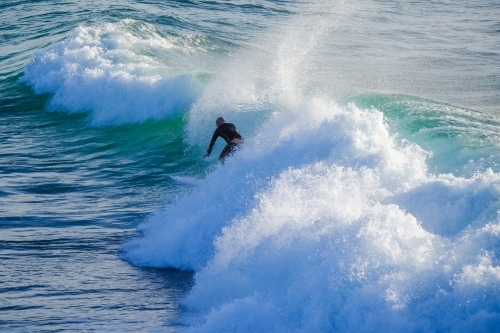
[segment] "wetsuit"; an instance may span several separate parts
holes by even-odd
[[[235,151],[238,146],[243,142],[243,138],[240,134],[237,128],[234,124],[230,123],[223,123],[214,131],[207,153],[209,156],[218,137],[222,137],[226,142],[227,144],[219,156],[220,161],[224,163],[225,158],[232,155]]]

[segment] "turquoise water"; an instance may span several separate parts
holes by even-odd
[[[500,325],[500,223],[500,118],[500,5],[495,1],[410,3],[395,1],[31,1],[9,1],[0,4],[0,332],[86,331],[209,332],[464,332],[495,332]],[[224,145],[218,141],[210,158],[203,160],[216,120],[220,114],[236,124],[245,138],[245,147],[222,167],[216,157]],[[200,180],[191,185],[176,181],[172,175]]]

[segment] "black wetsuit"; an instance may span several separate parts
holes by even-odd
[[[222,137],[226,142],[227,144],[219,156],[220,161],[224,163],[225,158],[232,155],[237,147],[243,142],[243,138],[240,134],[237,128],[234,124],[230,123],[223,123],[215,130],[213,135],[208,149],[207,154],[210,155],[214,145],[218,137]]]

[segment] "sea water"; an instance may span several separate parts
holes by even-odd
[[[350,1],[65,1],[11,1],[0,3],[0,332],[84,331],[221,332],[497,332],[500,326],[500,107],[500,4],[496,1],[407,2],[392,0]],[[237,125],[245,140],[244,146],[222,166],[216,158],[224,143],[218,142],[211,157],[202,160],[215,126],[214,121],[220,115]]]

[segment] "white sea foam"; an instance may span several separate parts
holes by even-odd
[[[117,23],[86,27],[80,26],[67,38],[50,49],[37,52],[32,62],[27,66],[22,80],[32,87],[36,93],[48,93],[53,94],[50,104],[53,109],[71,112],[91,112],[93,125],[110,125],[144,121],[178,115],[186,111],[200,90],[200,84],[196,78],[196,72],[189,66],[184,66],[176,55],[183,55],[187,59],[191,59],[188,55],[204,51],[194,39],[191,44],[187,38],[164,37],[151,25],[138,21],[127,19]]]
[[[500,222],[497,216],[500,182],[500,175],[489,170],[469,179],[454,176],[429,174],[425,160],[428,154],[414,144],[397,142],[390,134],[382,113],[376,110],[360,110],[354,105],[344,108],[320,99],[312,99],[297,110],[273,115],[239,153],[207,177],[202,185],[176,203],[152,215],[142,227],[143,236],[125,246],[125,257],[138,265],[169,266],[196,270],[195,284],[184,304],[201,315],[190,324],[189,332],[300,332],[461,331],[465,330],[490,331],[500,324],[498,308],[500,278],[497,254],[500,242]]]
[[[152,214],[139,229],[143,236],[123,246],[124,256],[134,264],[196,270],[195,284],[184,303],[196,316],[185,319],[188,332],[382,332],[491,331],[500,326],[500,283],[498,254],[500,242],[498,210],[500,175],[490,170],[479,169],[475,175],[467,178],[452,174],[431,174],[426,160],[432,153],[401,137],[391,135],[383,113],[373,108],[362,111],[356,105],[340,106],[324,95],[304,88],[314,80],[314,68],[322,67],[308,54],[322,37],[322,31],[336,29],[327,14],[318,33],[308,19],[278,45],[268,45],[266,55],[245,54],[216,74],[218,78],[207,87],[190,109],[186,143],[204,148],[216,116],[227,115],[248,137],[242,150],[206,177],[204,183],[173,204]],[[308,70],[306,79],[299,74]]]

